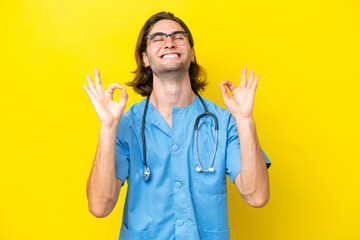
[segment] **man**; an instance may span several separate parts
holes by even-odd
[[[221,91],[225,104],[229,110],[223,109],[198,95],[198,91],[203,90],[205,83],[204,73],[196,61],[192,36],[186,25],[170,13],[161,12],[150,17],[141,30],[136,49],[137,70],[135,80],[129,83],[139,93],[148,97],[131,107],[129,111],[123,114],[128,96],[124,87],[117,83],[110,84],[106,92],[102,85],[98,69],[95,69],[95,86],[88,74],[87,77],[89,86],[83,85],[101,121],[99,143],[87,186],[87,193],[90,212],[97,217],[104,217],[110,214],[116,203],[123,183],[128,179],[128,190],[123,215],[123,220],[119,239],[230,239],[227,209],[226,173],[236,186],[243,199],[252,207],[262,207],[269,201],[269,183],[267,169],[271,164],[259,145],[252,113],[255,92],[259,76],[254,77],[254,72],[250,71],[248,84],[246,78],[246,68],[243,69],[239,88],[229,81],[225,81],[220,84]],[[121,98],[119,102],[114,102],[112,96],[115,89],[121,89]],[[228,95],[226,87],[231,91],[232,97]]]

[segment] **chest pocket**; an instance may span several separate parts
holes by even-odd
[[[199,172],[195,169],[200,166],[195,155],[193,162],[193,167],[191,172],[192,176],[192,184],[195,190],[202,193],[211,194],[220,194],[226,192],[226,183],[225,160],[225,154],[217,151],[213,164],[214,172],[205,172],[201,171]],[[213,152],[208,152],[205,154],[199,154],[199,158],[203,169],[206,170],[209,168],[213,156]]]
[[[201,166],[203,170],[208,170],[211,164],[214,154],[216,137],[215,130],[215,123],[213,118],[209,116],[205,116],[199,121],[198,132],[197,147],[194,141],[194,143],[192,162],[191,176],[193,181],[192,184],[195,190],[202,193],[213,194],[218,194],[226,192],[226,182],[225,159],[225,153],[221,152],[219,147],[220,143],[220,138],[218,138],[218,143],[216,151],[214,160],[212,166],[214,168],[214,172],[207,172],[201,171],[199,172],[195,169]],[[196,152],[196,147],[197,149],[197,155]]]

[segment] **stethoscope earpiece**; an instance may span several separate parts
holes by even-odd
[[[212,167],[211,167],[207,170],[205,170],[199,167],[196,167],[195,171],[196,170],[198,172],[214,172],[214,168]]]

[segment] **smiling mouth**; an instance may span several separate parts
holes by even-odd
[[[171,53],[173,54],[165,54],[161,56],[162,59],[171,58],[176,58],[180,57],[180,54],[176,53]]]

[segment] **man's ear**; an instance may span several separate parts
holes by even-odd
[[[149,67],[149,63],[147,55],[145,52],[142,52],[142,57],[145,67]]]
[[[194,48],[192,48],[191,51],[191,62],[195,62],[195,55]]]

